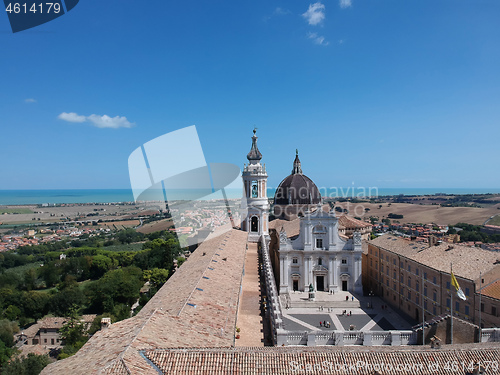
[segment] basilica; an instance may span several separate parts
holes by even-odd
[[[242,201],[242,230],[248,231],[248,242],[258,242],[263,236],[269,243],[269,248],[276,280],[280,294],[308,290],[312,286],[317,291],[333,293],[340,291],[347,291],[362,294],[361,276],[362,234],[367,232],[369,224],[343,215],[339,217],[329,206],[323,204],[320,192],[315,183],[303,173],[302,167],[297,150],[291,174],[283,179],[276,190],[273,202],[275,219],[269,222],[269,200],[267,196],[267,175],[265,164],[261,163],[262,155],[257,146],[257,137],[254,130],[251,149],[247,156],[249,164],[244,166],[242,175],[245,197]]]

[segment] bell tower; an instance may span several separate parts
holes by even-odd
[[[248,241],[257,243],[262,235],[268,236],[269,204],[267,196],[267,173],[265,168],[265,164],[261,164],[262,155],[257,146],[256,127],[253,131],[252,144],[251,149],[247,156],[249,164],[245,164],[242,175],[244,198],[242,201],[241,215],[242,219],[241,225],[241,229],[248,232]]]

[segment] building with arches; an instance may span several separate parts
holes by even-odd
[[[251,149],[247,156],[249,164],[245,164],[242,173],[243,187],[243,194],[246,199],[242,199],[241,210],[241,229],[248,232],[248,242],[258,242],[262,235],[268,237],[269,205],[267,194],[267,174],[265,164],[261,164],[262,155],[257,146],[256,128],[253,133]]]
[[[300,234],[294,239],[289,238],[284,228],[280,229],[278,250],[279,258],[279,287],[280,293],[289,293],[293,291],[307,291],[311,284],[316,291],[332,292],[345,291],[362,294],[361,272],[362,241],[360,232],[355,232],[352,238],[346,240],[339,235],[339,221],[334,211],[325,212],[319,204],[315,211],[306,211],[300,219]]]

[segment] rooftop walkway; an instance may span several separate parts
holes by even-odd
[[[260,288],[258,256],[258,245],[255,243],[249,243],[246,253],[244,273],[242,284],[242,291],[239,304],[236,326],[241,329],[240,338],[235,341],[235,346],[244,347],[253,347],[264,346],[263,339],[263,331],[262,319],[260,313],[260,301],[261,297]]]

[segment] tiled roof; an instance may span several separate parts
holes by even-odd
[[[232,230],[220,236],[205,241],[188,259],[135,317],[113,324],[109,328],[99,331],[73,356],[48,366],[41,374],[47,375],[108,374],[157,374],[156,370],[138,351],[144,349],[180,347],[228,347],[233,346],[239,293],[244,262],[248,234],[242,231]]]
[[[243,374],[247,375],[307,373],[314,374],[373,374],[373,367],[368,369],[369,365],[385,365],[380,374],[394,374],[399,373],[407,375],[450,374],[457,375],[457,369],[450,366],[445,370],[446,363],[469,364],[478,362],[498,361],[500,357],[500,344],[477,344],[460,346],[448,345],[438,350],[427,347],[423,348],[416,346],[395,348],[391,347],[278,347],[252,348],[200,349],[188,349],[146,350],[143,354],[164,374]],[[429,368],[429,364],[438,364],[437,368]],[[346,366],[344,371],[341,366]]]
[[[300,218],[296,218],[296,219],[289,221],[288,220],[276,219],[270,222],[269,224],[269,228],[271,229],[275,229],[278,233],[280,232],[282,228],[284,228],[288,237],[292,237],[296,236],[300,234]]]
[[[470,247],[454,244],[444,243],[437,246],[431,246],[427,243],[418,243],[390,235],[384,235],[368,242],[369,243],[403,256],[440,271],[449,273],[451,262],[453,265],[453,270],[454,274],[463,278],[471,280],[475,280],[479,278],[480,272],[485,273],[497,268],[500,271],[500,264],[495,264],[500,255],[499,254],[476,247]]]
[[[492,297],[490,298],[500,299],[500,279],[499,279],[487,286],[482,289],[481,293],[485,296]]]
[[[350,229],[353,228],[367,228],[371,226],[371,224],[362,221],[346,215],[343,215],[338,218],[339,222],[339,224],[345,227]]]

